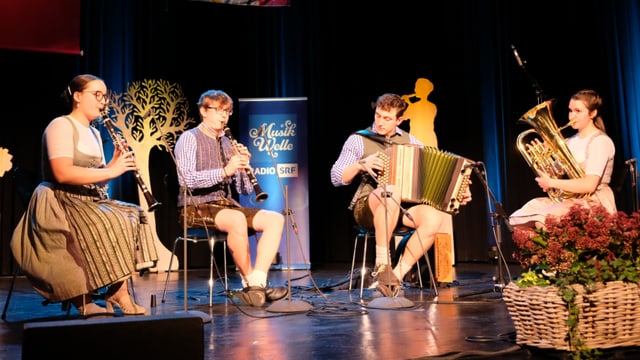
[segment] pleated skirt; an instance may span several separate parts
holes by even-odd
[[[143,210],[137,205],[115,200],[101,200],[99,196],[69,191],[69,187],[61,188],[43,181],[35,190],[28,206],[15,229],[11,241],[11,248],[17,262],[38,292],[51,302],[63,301],[101,288],[127,278],[134,272],[155,266],[158,257],[153,239],[153,234]]]

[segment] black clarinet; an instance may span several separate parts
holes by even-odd
[[[111,137],[114,144],[119,150],[123,154],[129,151],[129,147],[122,135],[116,132],[113,123],[109,117],[103,116],[102,118],[102,122],[107,129]],[[158,208],[162,204],[156,200],[149,189],[144,182],[141,175],[139,171],[135,170],[135,178],[140,189],[142,191],[148,206],[148,211],[152,212]]]
[[[254,173],[250,165],[244,170],[249,178],[252,185],[256,193],[256,202],[262,202],[268,198],[268,193],[262,191],[261,187],[258,183]],[[231,134],[231,130],[228,127],[224,129],[225,135],[230,139],[235,152],[239,154],[238,147],[238,143]]]

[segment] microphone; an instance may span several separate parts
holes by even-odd
[[[512,50],[514,55],[517,62],[520,67],[524,67],[524,63],[520,57],[514,45],[511,45]]]
[[[471,162],[463,166],[463,171],[469,169],[469,168],[473,168],[480,167],[483,163],[479,161],[477,162]]]
[[[632,158],[626,161],[625,162],[626,165],[635,164],[637,160],[635,159],[637,158]]]
[[[401,206],[399,206],[399,207],[401,211],[404,215],[405,216],[411,221],[415,224],[415,220],[414,219],[408,211]]]

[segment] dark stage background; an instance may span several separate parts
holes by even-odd
[[[1,67],[0,116],[5,126],[0,135],[0,146],[9,149],[19,182],[12,181],[12,172],[0,179],[1,222],[0,273],[11,272],[10,234],[25,206],[21,194],[29,192],[39,181],[40,137],[47,123],[61,112],[59,94],[76,73],[92,73],[103,77],[112,91],[123,92],[128,83],[144,79],[164,79],[181,84],[189,100],[193,118],[197,119],[196,102],[201,92],[212,88],[226,90],[234,99],[258,97],[308,97],[309,141],[310,263],[350,262],[355,230],[347,207],[355,187],[333,188],[328,173],[348,135],[374,121],[371,103],[382,93],[412,94],[416,78],[429,78],[436,87],[428,99],[438,106],[435,127],[441,148],[486,164],[489,187],[508,214],[532,197],[541,195],[532,173],[516,149],[515,138],[527,128],[516,120],[538,102],[530,77],[516,63],[510,46],[515,44],[531,76],[538,82],[546,98],[558,98],[554,114],[559,125],[566,123],[568,96],[585,87],[598,89],[607,104],[604,115],[607,130],[617,145],[617,163],[638,155],[637,104],[634,90],[639,81],[624,74],[637,73],[638,57],[627,44],[637,43],[637,23],[639,12],[634,1],[585,0],[547,1],[408,1],[366,2],[295,0],[287,8],[261,8],[176,0],[94,0],[81,2],[81,44],[83,56],[0,49]],[[478,178],[472,176],[474,200],[454,217],[456,261],[488,261],[488,249],[495,240],[492,231],[494,206]],[[174,193],[164,185],[165,174],[176,172],[168,154],[158,151],[151,154],[151,185],[154,196],[165,205],[156,212],[158,236],[168,249],[178,233]],[[629,212],[631,192],[627,177],[621,171],[618,207]],[[509,260],[513,245],[508,233],[502,229],[502,247]],[[232,115],[230,127],[238,120]]]

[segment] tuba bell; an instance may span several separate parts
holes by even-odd
[[[551,112],[551,105],[554,100],[546,100],[525,113],[519,120],[533,127],[519,134],[517,138],[517,147],[528,164],[536,174],[540,172],[547,174],[551,178],[557,179],[566,178],[580,178],[584,176],[584,172],[571,153],[560,131],[571,125],[571,121],[563,127],[558,128]],[[588,194],[577,194],[550,187],[546,194],[556,203],[566,199],[584,197]],[[536,133],[542,140],[535,137]]]

